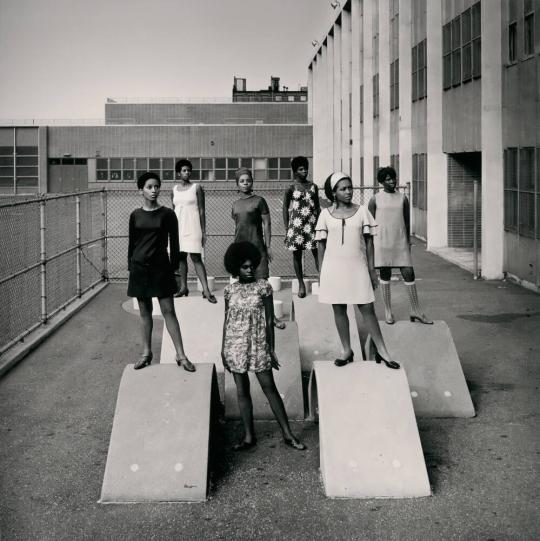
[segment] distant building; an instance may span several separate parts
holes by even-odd
[[[271,83],[267,89],[257,90],[247,90],[246,79],[234,77],[233,92],[232,91],[233,102],[283,102],[287,103],[292,102],[307,102],[308,98],[308,87],[302,87],[297,91],[291,90],[287,87],[280,88],[280,78],[272,76]]]
[[[24,194],[40,192],[67,192],[105,187],[133,189],[136,176],[148,170],[157,172],[165,183],[175,181],[174,163],[181,158],[189,158],[194,166],[192,179],[196,181],[234,181],[234,171],[241,166],[253,169],[255,181],[291,181],[290,159],[296,155],[312,156],[312,128],[307,119],[307,102],[296,101],[251,103],[192,103],[149,100],[145,103],[107,98],[104,125],[58,125],[28,126],[24,124],[0,126],[0,194]]]
[[[401,183],[412,183],[412,231],[427,240],[428,248],[460,261],[472,259],[475,225],[481,275],[487,278],[501,278],[506,272],[539,289],[540,283],[540,2],[531,0],[413,0],[346,0],[308,67],[310,101],[308,115],[313,124],[314,178],[323,178],[336,169],[351,173],[354,185],[374,185],[377,167],[392,164],[397,170]],[[476,209],[474,203],[475,188],[477,195]]]

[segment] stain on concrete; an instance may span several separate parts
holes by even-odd
[[[540,312],[531,312],[527,313],[514,313],[488,314],[459,314],[455,317],[462,319],[470,321],[486,323],[506,323],[514,321],[518,319],[536,317],[540,315]]]

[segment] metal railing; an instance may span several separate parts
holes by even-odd
[[[141,205],[141,196],[137,190],[99,190],[58,195],[43,195],[33,199],[0,204],[0,297],[4,302],[3,324],[0,328],[0,355],[28,335],[100,282],[108,280],[126,281],[128,277],[127,263],[128,225],[130,212]],[[239,197],[236,187],[220,186],[218,188],[205,188],[207,235],[204,257],[208,274],[217,278],[228,278],[223,265],[223,255],[234,238],[234,224],[231,214],[232,203]],[[255,191],[268,202],[272,221],[272,242],[273,260],[270,265],[271,274],[287,278],[294,277],[292,254],[286,248],[284,242],[286,232],[282,216],[283,196],[290,183],[273,183]],[[354,202],[365,205],[378,188],[369,186],[354,189]],[[312,255],[304,252],[305,276],[312,277],[317,274]],[[171,207],[171,192],[163,190],[159,202]],[[320,190],[321,204],[326,207],[329,203]],[[189,262],[189,278],[195,278],[192,266]],[[409,185],[401,188],[408,194]]]

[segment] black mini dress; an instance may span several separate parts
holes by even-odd
[[[180,255],[179,251],[178,224],[176,216],[173,210],[163,206],[153,210],[136,209],[131,213],[129,223],[128,265],[129,275],[127,295],[131,297],[146,298],[155,297],[159,298],[172,297],[178,288],[174,277],[174,270],[178,267]],[[166,250],[169,245],[170,255]]]

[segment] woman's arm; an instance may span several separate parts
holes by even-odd
[[[284,227],[286,232],[288,228],[289,218],[289,207],[292,196],[292,188],[290,187],[285,191],[283,199],[283,206],[282,211]]]
[[[205,207],[205,200],[204,189],[197,183],[196,193],[199,213],[200,222],[202,233],[202,245],[204,246],[206,242],[206,230]]]
[[[179,239],[179,230],[178,221],[176,215],[173,211],[169,211],[170,218],[167,220],[168,225],[169,247],[169,255],[171,263],[173,269],[177,269],[179,265],[180,260]]]
[[[314,182],[315,192],[314,198],[315,208],[315,216],[318,217],[320,213],[320,208],[319,191],[318,187]]]
[[[134,246],[134,238],[135,234],[134,219],[133,214],[131,214],[129,220],[129,225],[128,229],[129,233],[128,242],[128,271],[132,270],[131,269],[131,259],[133,254]]]
[[[228,316],[229,302],[227,298],[225,298],[224,301],[225,309],[223,327],[222,335],[222,339],[221,356],[224,367],[229,371],[230,371],[226,363],[224,351],[225,342],[226,326],[227,318]]]
[[[366,247],[366,252],[368,268],[372,284],[373,289],[377,289],[378,285],[378,277],[374,265],[374,251],[373,236],[369,234],[364,234],[364,238]]]
[[[262,214],[262,222],[263,232],[267,253],[268,261],[270,262],[272,261],[271,242],[271,218],[269,213],[267,214]]]
[[[403,215],[405,226],[408,244],[410,245],[411,241],[410,240],[410,206],[409,201],[406,195],[404,195],[403,211]]]
[[[324,258],[326,246],[326,239],[322,240],[317,241],[318,252],[317,252],[319,267],[319,269],[322,269],[322,265]]]
[[[278,369],[279,365],[277,358],[275,354],[275,347],[274,318],[274,312],[273,295],[271,294],[263,297],[263,303],[265,311],[265,316],[266,338],[267,345],[268,351],[272,359],[272,367]]]
[[[375,196],[372,196],[368,204],[368,209],[371,214],[375,219],[376,215],[376,203]]]

